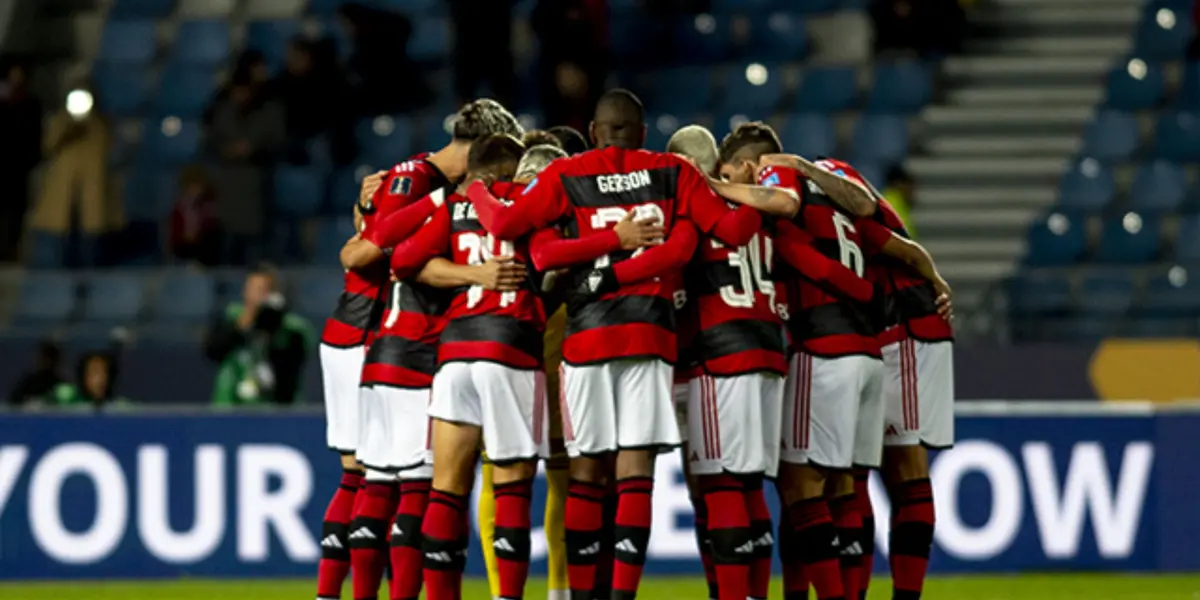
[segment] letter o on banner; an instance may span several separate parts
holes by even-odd
[[[32,473],[29,491],[29,514],[31,530],[36,543],[49,558],[68,564],[89,564],[103,559],[117,548],[126,530],[128,515],[128,491],[124,474],[116,459],[105,448],[89,443],[70,443],[55,447],[40,460]],[[87,529],[79,533],[67,529],[62,519],[61,493],[64,482],[72,475],[81,475],[91,480],[96,496],[95,515]]]
[[[963,560],[979,560],[990,559],[1009,548],[1019,531],[1023,513],[1023,488],[1018,466],[1010,454],[1002,447],[992,442],[973,440],[960,443],[938,457],[931,470],[938,519],[935,538],[939,546],[950,555]],[[987,478],[992,492],[992,501],[987,522],[979,528],[974,528],[962,522],[959,513],[958,487],[964,476],[971,472],[979,472]]]

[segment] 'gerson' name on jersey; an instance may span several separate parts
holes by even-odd
[[[626,174],[605,175],[596,177],[596,180],[599,192],[604,193],[616,193],[634,190],[651,185],[651,178],[648,170],[641,170]]]

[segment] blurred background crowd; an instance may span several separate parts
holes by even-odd
[[[336,252],[353,232],[350,212],[361,177],[446,142],[446,116],[465,100],[490,95],[513,109],[528,128],[566,124],[585,131],[595,96],[617,84],[639,93],[648,105],[649,147],[660,150],[676,127],[700,121],[721,137],[741,120],[766,119],[780,131],[786,148],[805,155],[835,155],[855,162],[903,213],[959,292],[960,336],[1009,342],[1198,332],[1200,277],[1187,279],[1186,262],[1200,262],[1200,189],[1190,163],[1200,160],[1200,48],[1193,36],[1200,13],[1193,0],[1099,0],[1087,10],[1071,0],[85,0],[13,1],[0,25],[0,260],[15,266],[0,275],[0,329],[5,340],[52,340],[83,351],[77,378],[55,366],[61,351],[49,341],[11,399],[18,404],[78,378],[78,391],[58,398],[118,397],[99,377],[111,339],[199,345],[222,372],[238,361],[282,360],[297,379],[341,284]],[[285,300],[270,332],[234,326],[235,343],[221,337],[232,310],[257,307],[274,293]],[[266,400],[290,402],[299,386]]]

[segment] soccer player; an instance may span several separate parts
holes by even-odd
[[[564,424],[572,476],[566,514],[569,576],[573,598],[588,599],[592,593],[603,528],[602,500],[615,463],[618,503],[614,532],[613,598],[624,600],[635,597],[649,538],[653,465],[658,450],[679,445],[671,394],[672,364],[676,356],[673,313],[678,281],[664,280],[619,287],[617,291],[569,309],[568,333],[563,349]],[[762,223],[754,209],[730,211],[691,164],[675,156],[638,150],[645,138],[644,110],[638,98],[626,90],[612,90],[600,99],[590,128],[597,150],[553,162],[511,207],[506,208],[477,183],[468,192],[483,225],[493,234],[507,239],[564,221],[587,243],[597,234],[603,244],[611,227],[635,209],[640,217],[651,216],[672,232],[677,216],[687,216],[703,230],[737,246],[746,243]],[[634,250],[598,258],[595,266],[603,267],[631,256]],[[585,280],[603,289],[608,281],[592,272]]]
[[[546,130],[527,130],[521,138],[522,145],[527,149],[531,149],[537,146],[544,145],[552,146],[561,149],[562,147],[558,137]]]
[[[390,554],[393,567],[392,598],[415,598],[420,591],[419,516],[424,513],[429,487],[429,471],[414,463],[416,454],[425,452],[404,445],[423,445],[423,436],[412,440],[391,426],[395,420],[410,416],[400,412],[393,397],[404,394],[394,388],[426,389],[423,357],[402,340],[421,340],[421,332],[406,331],[390,336],[381,344],[370,343],[362,370],[359,460],[367,469],[363,498],[356,504],[350,539],[355,599],[374,599]],[[462,106],[454,120],[451,142],[439,151],[401,164],[392,169],[365,212],[374,215],[366,224],[361,235],[350,241],[340,255],[350,274],[371,274],[378,280],[383,255],[415,230],[444,199],[443,187],[465,175],[467,155],[474,140],[498,132],[521,135],[522,131],[514,115],[493,100],[481,99]],[[404,295],[431,296],[417,301],[419,307],[426,299],[436,307],[436,294],[410,290],[403,285]],[[382,303],[376,299],[371,308],[378,316]],[[395,368],[413,372],[417,376],[401,376]],[[399,485],[396,481],[396,472],[407,469]],[[397,288],[392,290],[392,302],[398,302]],[[374,297],[383,298],[384,285]],[[404,423],[410,425],[413,419],[403,418]],[[400,524],[388,529],[393,520]],[[427,326],[435,327],[435,318]],[[410,525],[416,519],[417,529]]]
[[[548,131],[557,137],[561,146],[568,155],[573,155],[583,153],[591,148],[586,138],[577,130],[572,127],[564,125],[551,127]]]

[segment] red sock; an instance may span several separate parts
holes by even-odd
[[[862,544],[863,553],[862,557],[863,561],[859,600],[866,600],[867,594],[873,571],[875,554],[875,537],[876,533],[874,513],[869,493],[869,471],[864,469],[855,472],[855,498],[856,506],[861,517],[863,526],[860,540]]]
[[[800,555],[800,550],[796,540],[797,534],[792,526],[788,510],[782,510],[777,536],[777,541],[782,568],[782,574],[784,593],[784,600],[807,600],[810,585]]]
[[[933,540],[935,517],[931,486],[928,478],[903,482],[895,491],[897,496],[892,499],[893,515],[890,537],[890,563],[892,574],[895,600],[916,600],[921,596]]]
[[[836,498],[829,503],[840,543],[840,566],[842,573],[843,591],[847,600],[854,600],[860,597],[862,574],[862,521],[857,509],[855,497],[851,495]]]
[[[791,523],[796,534],[795,542],[807,576],[819,600],[845,600],[839,563],[839,548],[837,544],[837,533],[831,518],[828,505],[824,498],[814,498],[795,503],[788,508]]]
[[[603,526],[603,502],[605,494],[605,487],[590,483],[570,480],[564,516],[568,570],[568,578],[572,600],[586,600],[591,598],[596,582],[597,563],[601,549],[601,530]]]
[[[703,491],[708,517],[708,528],[712,546],[719,596],[719,600],[745,600],[749,595],[750,564],[754,548],[750,525],[750,519],[745,500],[744,491],[741,480],[729,475],[705,475],[698,478]]]
[[[600,551],[595,573],[595,583],[591,597],[596,600],[610,600],[612,593],[613,567],[614,563],[615,527],[618,504],[618,498],[615,484],[611,484],[606,487],[602,504],[603,508],[603,525],[600,538]]]
[[[457,600],[461,598],[462,577],[465,565],[468,542],[465,518],[466,508],[466,497],[434,489],[430,493],[429,501],[422,525],[423,573],[427,600]]]
[[[712,552],[711,541],[708,531],[707,512],[703,499],[692,499],[694,511],[694,529],[698,550],[704,571],[708,592],[708,599],[717,600],[719,592]]]
[[[398,499],[394,481],[382,482],[368,481],[356,496],[362,496],[362,502],[357,505],[358,512],[354,515],[348,536],[352,568],[352,587],[355,600],[374,600],[377,596],[388,560],[387,536],[391,519],[395,512]]]
[[[633,600],[636,596],[644,565],[651,530],[653,477],[632,477],[617,481],[617,494],[618,504],[614,532],[614,552],[612,594],[613,600]]]
[[[750,525],[754,541],[754,553],[750,567],[749,582],[749,597],[758,600],[765,600],[768,596],[771,576],[774,545],[771,517],[764,495],[762,477],[755,477],[746,482],[744,494],[750,520]]]
[[[523,596],[529,569],[531,549],[531,529],[530,506],[533,488],[533,480],[494,485],[496,508],[494,545],[497,558],[498,575],[501,599],[510,600],[519,600]]]
[[[342,586],[350,570],[350,556],[348,542],[348,531],[358,490],[362,480],[362,472],[345,470],[338,488],[331,499],[324,516],[321,540],[321,557],[318,564],[317,597],[321,599],[329,599],[340,598]]]
[[[427,479],[402,481],[400,485],[400,501],[389,536],[390,556],[392,571],[390,590],[390,600],[415,600],[420,594],[423,580],[422,567],[421,534],[422,518],[426,511],[430,492],[430,481]]]

